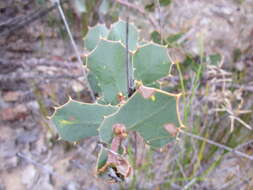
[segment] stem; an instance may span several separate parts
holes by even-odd
[[[126,48],[126,69],[127,83],[128,97],[130,97],[131,89],[131,83],[130,72],[129,57],[129,43],[128,45],[129,39],[128,40],[129,36],[129,17],[127,17],[126,22],[126,42],[125,40]]]
[[[238,155],[239,156],[246,158],[250,160],[253,160],[253,156],[251,156],[242,152],[238,151],[235,149],[231,148],[227,146],[216,142],[205,138],[200,136],[198,136],[194,134],[186,132],[180,129],[179,132],[183,134],[198,140],[200,140],[212,145],[216,146],[220,148],[233,153]]]
[[[31,13],[26,15],[27,16],[18,16],[8,20],[0,23],[0,28],[1,26],[4,30],[0,32],[0,36],[6,36],[14,34],[16,34],[18,30],[19,30],[25,27],[39,19],[40,19],[47,15],[57,7],[57,5],[55,4],[50,7],[41,9],[40,10],[36,10]],[[61,3],[66,3],[67,1],[65,0]]]
[[[160,2],[161,1],[157,0],[156,1],[158,8],[158,18],[159,16],[158,21],[159,26],[161,39],[160,38],[160,42],[162,45],[163,39],[162,25],[161,20],[161,9]]]
[[[56,3],[60,14],[63,21],[68,34],[72,45],[77,57],[79,63],[82,67],[83,64],[79,51],[75,42],[73,36],[71,32],[67,21],[62,8],[60,4],[60,2],[61,1],[57,0],[54,2]],[[95,102],[96,99],[92,89],[89,83],[85,69],[83,69],[83,73],[87,86],[87,88],[89,92],[93,102]]]

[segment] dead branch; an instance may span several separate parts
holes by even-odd
[[[47,15],[57,7],[57,5],[54,5],[48,8],[45,8],[41,10],[39,9],[27,15],[23,16],[16,17],[7,21],[3,23],[0,23],[0,37],[3,36],[7,36],[11,35],[15,33],[19,30],[25,27],[35,21]],[[62,2],[64,3],[67,2],[66,0]]]
[[[200,140],[212,145],[216,146],[220,148],[235,154],[241,157],[248,158],[246,159],[253,160],[253,156],[249,155],[239,151],[236,149],[231,148],[227,146],[216,142],[209,139],[203,138],[205,137],[198,136],[194,134],[190,133],[180,129],[179,132],[183,134],[198,140]]]

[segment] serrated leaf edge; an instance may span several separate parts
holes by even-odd
[[[87,37],[89,30],[94,28],[98,26],[105,26],[108,30],[111,28],[107,28],[107,26],[103,23],[99,23],[93,26],[88,26],[88,31],[84,37],[83,38],[84,41]]]
[[[136,30],[138,35],[136,47],[136,50],[138,48],[138,44],[139,40],[140,36],[139,38],[140,30],[140,28],[139,30],[133,22],[129,22],[129,24],[133,26]],[[119,23],[120,22],[125,22],[126,24],[126,21],[124,19],[120,18],[119,18],[117,22],[112,23],[110,26],[110,30],[107,37],[108,37],[111,31],[114,26],[115,25]],[[126,47],[122,41],[121,40],[117,40],[122,43],[123,47],[126,48]],[[133,54],[135,50],[133,51],[129,49],[129,52]],[[107,38],[106,40],[108,40]],[[109,41],[111,41],[110,39]]]
[[[84,43],[87,38],[89,30],[94,28],[98,26],[105,26],[108,30],[108,33],[106,37],[108,36],[110,28],[109,27],[108,29],[106,25],[102,23],[98,23],[97,25],[90,27],[92,26],[88,26],[88,30],[87,34],[83,37],[83,41]],[[102,37],[100,35],[98,43],[96,44],[95,48],[93,48],[92,52],[98,45],[98,44],[100,41]],[[88,50],[86,47],[84,48],[87,50]]]
[[[68,103],[73,102],[74,102],[85,105],[97,105],[107,107],[115,107],[117,106],[113,106],[109,104],[107,105],[100,104],[96,102],[94,103],[87,103],[78,101],[71,98],[71,96],[67,97],[69,98],[67,102],[64,104],[60,106],[56,107],[54,107],[54,111],[52,115],[51,116],[47,116],[47,119],[51,120],[53,118],[57,111],[58,110],[62,108],[68,104]]]
[[[160,47],[165,48],[167,54],[168,54],[167,49],[167,47],[163,45],[154,43],[155,42],[150,41],[145,44],[143,45],[137,45],[137,49],[133,52],[135,54],[138,50],[142,48],[150,45],[154,45]]]
[[[116,44],[117,43],[121,45],[125,48],[124,44],[119,40],[117,41],[107,40],[109,39],[103,38],[101,37],[98,43],[95,48],[91,51],[84,55],[86,57],[86,61],[87,61],[87,57],[89,57],[98,47],[101,42],[102,44],[102,41],[114,43]]]
[[[170,96],[172,96],[176,98],[176,108],[177,116],[179,124],[179,128],[185,128],[185,126],[182,121],[180,114],[179,106],[179,102],[182,95],[182,93],[175,94],[164,91],[159,89],[153,88],[151,89],[154,89],[156,93],[157,92]],[[128,98],[126,102],[123,106],[119,107],[119,109],[115,112],[109,115],[105,116],[103,121],[101,123],[97,130],[100,131],[101,126],[104,124],[106,118],[116,115],[124,105],[128,103],[128,101],[129,101],[134,97],[136,93],[140,93],[136,90],[133,95],[129,98]],[[100,132],[98,135],[100,139],[102,139],[100,135]]]

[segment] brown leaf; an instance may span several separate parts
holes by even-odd
[[[124,177],[128,177],[131,173],[132,168],[131,167],[131,166],[127,160],[125,159],[120,158],[122,157],[117,157],[117,165],[116,163],[117,172],[124,176]]]
[[[111,146],[111,150],[108,154],[108,158],[105,165],[100,169],[99,168],[98,174],[108,182],[111,183],[116,183],[123,182],[127,176],[128,177],[131,173],[132,168],[129,163],[123,156],[119,155],[118,150],[119,152],[120,147],[125,148],[123,147],[122,146],[122,140],[124,140],[127,136],[126,129],[124,124],[114,124],[112,128],[115,135],[112,140]]]
[[[124,181],[127,176],[128,178],[131,173],[132,169],[132,168],[128,161],[126,159],[122,158],[119,156],[117,156],[116,162],[112,163],[107,162],[100,170],[99,168],[98,174],[105,180],[109,183],[119,183]]]
[[[120,136],[122,138],[128,137],[127,136],[126,128],[124,124],[114,124],[112,127],[113,131],[116,136]]]
[[[119,102],[119,104],[125,104],[126,102],[126,98],[122,93],[118,93],[120,94],[117,94],[117,98]]]
[[[164,129],[173,136],[176,136],[178,132],[178,128],[176,128],[174,124],[168,123],[164,125]]]
[[[111,150],[115,152],[117,152],[120,147],[121,143],[121,138],[119,136],[115,136],[112,141],[111,146]],[[116,155],[112,153],[109,152],[108,154],[108,158],[107,162],[111,163],[112,161],[112,163],[116,162]]]

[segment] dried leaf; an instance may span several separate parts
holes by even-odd
[[[176,136],[178,132],[178,128],[176,128],[174,124],[168,123],[164,125],[164,129],[173,136]]]
[[[125,138],[127,136],[126,129],[125,125],[123,124],[114,124],[112,128],[115,135],[122,137],[120,138]]]
[[[120,147],[124,148],[121,143],[127,136],[126,129],[124,125],[122,124],[114,124],[112,128],[115,135],[112,140],[111,146],[111,150],[108,154],[108,158],[105,165],[100,169],[99,168],[98,174],[103,178],[109,183],[116,183],[123,182],[131,173],[132,168],[128,161],[122,156],[118,154],[119,149]]]
[[[153,94],[154,96],[155,90],[156,89],[152,88],[146,87],[142,85],[138,88],[138,90],[141,94],[143,97],[143,98],[147,99],[152,98]]]
[[[117,97],[119,104],[125,104],[126,102],[126,97],[122,94],[124,93],[119,93],[118,92]]]

